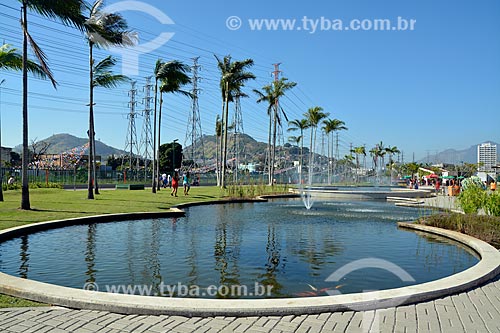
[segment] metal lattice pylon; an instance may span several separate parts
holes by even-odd
[[[143,114],[144,118],[142,131],[141,135],[140,146],[140,150],[144,159],[144,168],[145,180],[147,176],[148,165],[152,161],[153,143],[153,134],[151,124],[151,117],[152,111],[151,105],[154,99],[154,98],[151,94],[153,87],[151,83],[151,77],[146,77],[146,83],[144,87],[144,94],[143,103],[144,107]]]
[[[197,164],[200,166],[205,166],[205,162],[203,138],[198,100],[198,95],[200,91],[198,84],[200,80],[199,75],[199,71],[201,67],[198,63],[199,56],[193,59],[192,74],[193,72],[192,83],[193,87],[191,92],[192,96],[192,104],[191,111],[189,115],[185,141],[184,144],[186,148],[190,142],[190,148],[185,151],[185,159],[191,160],[193,164]],[[190,168],[191,168],[195,165],[191,165]]]
[[[135,120],[137,116],[136,109],[137,102],[136,99],[137,91],[135,87],[137,81],[133,81],[131,84],[131,89],[129,92],[130,100],[129,105],[130,111],[127,117],[128,117],[129,121],[126,139],[125,151],[129,152],[129,165],[131,170],[134,169],[133,160],[136,159],[136,170],[139,166],[139,158],[138,160],[139,152],[139,148],[138,144]],[[122,167],[123,165],[123,159],[122,161]],[[134,149],[135,151],[135,157],[134,154]]]
[[[234,159],[234,164],[235,166],[233,176],[234,174],[234,182],[238,183],[239,170],[238,170],[242,155],[244,155],[245,151],[245,147],[241,143],[241,136],[244,132],[240,98],[241,97],[237,96],[234,102],[234,108],[233,129],[234,131],[233,138],[232,155]]]

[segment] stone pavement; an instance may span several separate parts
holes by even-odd
[[[61,333],[68,332],[81,333],[102,332],[106,333],[133,332],[149,332],[153,333],[168,332],[188,333],[193,332],[243,332],[266,333],[295,332],[311,333],[320,332],[457,332],[500,332],[500,279],[498,278],[480,287],[467,292],[432,301],[406,306],[372,311],[358,312],[351,311],[310,315],[275,317],[268,316],[256,317],[210,317],[206,318],[173,316],[122,315],[103,311],[75,310],[57,307],[0,309],[0,332],[11,333],[29,332],[38,333],[50,332]]]

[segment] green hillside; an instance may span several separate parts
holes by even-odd
[[[84,145],[88,142],[88,138],[79,138],[75,136],[68,134],[55,134],[48,138],[38,141],[41,142],[45,142],[50,145],[47,151],[47,154],[59,154],[71,150],[72,148],[79,147]],[[124,151],[107,145],[99,141],[96,141],[96,154],[101,156],[104,158],[111,155],[117,155],[126,154]],[[19,145],[14,147],[14,151],[21,152],[22,147]]]

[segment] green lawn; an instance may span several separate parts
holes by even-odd
[[[135,212],[155,212],[164,211],[177,204],[181,203],[218,200],[229,196],[238,197],[285,192],[286,188],[277,187],[273,188],[262,186],[236,186],[223,190],[217,187],[192,187],[188,196],[184,196],[182,188],[179,188],[178,197],[170,196],[170,189],[162,189],[154,195],[150,189],[142,190],[100,190],[101,194],[95,196],[95,200],[87,200],[87,190],[37,189],[30,189],[30,201],[32,210],[28,211],[20,210],[21,190],[4,191],[4,202],[0,202],[0,230],[26,224],[52,220],[104,214]],[[42,305],[32,302],[0,294],[0,308]]]
[[[179,203],[198,201],[216,200],[225,196],[225,192],[216,187],[192,187],[189,196],[184,196],[179,188],[178,197],[171,197],[169,189],[163,189],[154,195],[150,189],[133,191],[125,190],[100,190],[101,194],[95,196],[94,200],[87,200],[87,191],[80,190],[76,191],[57,189],[30,189],[30,201],[32,210],[28,211],[19,210],[21,199],[21,190],[4,192],[4,202],[0,202],[0,229],[3,229],[23,224],[44,221],[103,214],[134,212],[151,212],[164,211]]]

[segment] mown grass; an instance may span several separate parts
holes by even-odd
[[[440,213],[433,215],[422,217],[417,220],[417,223],[456,231],[469,235],[487,242],[499,249],[500,249],[500,217],[484,215],[470,214],[446,213]]]
[[[255,187],[238,185],[238,195],[234,195],[234,187],[228,186],[227,190],[222,190],[218,187],[192,187],[188,196],[184,196],[182,188],[179,189],[177,198],[170,195],[171,190],[167,188],[153,194],[150,189],[136,191],[124,190],[101,190],[99,195],[95,195],[95,200],[87,200],[87,190],[72,191],[54,188],[44,189],[30,189],[30,198],[31,210],[27,211],[19,209],[21,201],[21,190],[10,190],[4,192],[4,202],[0,202],[0,230],[31,223],[87,216],[118,213],[141,212],[152,212],[165,211],[176,205],[181,203],[218,200],[223,198],[234,197],[238,198],[283,192],[285,188],[277,186],[273,187],[259,185],[257,190]],[[42,304],[0,294],[0,308],[33,306]]]
[[[29,307],[46,306],[46,304],[39,303],[19,298],[9,296],[0,294],[0,308],[4,308],[23,307]]]

